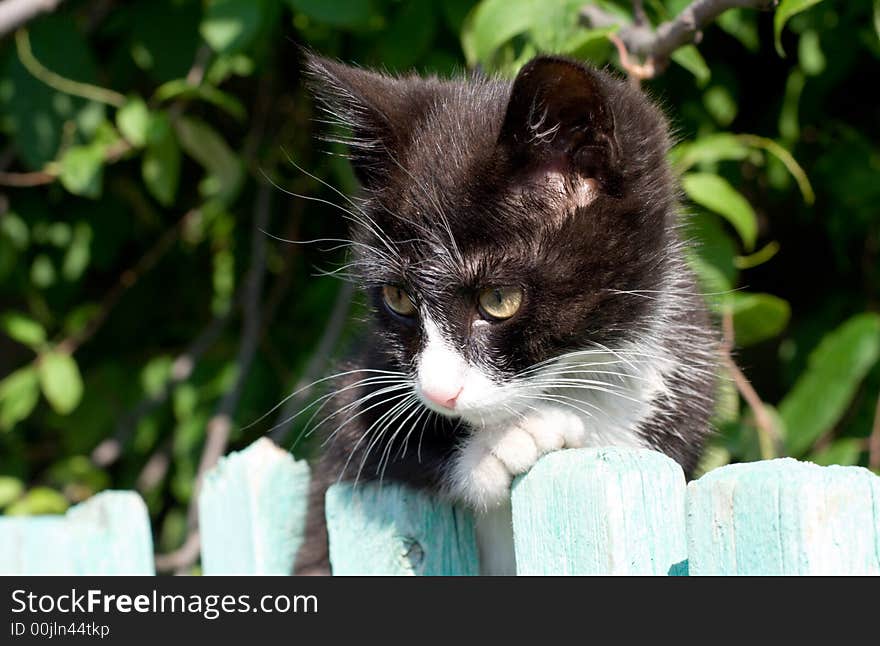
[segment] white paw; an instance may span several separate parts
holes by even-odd
[[[491,453],[501,461],[512,476],[524,473],[532,467],[541,454],[534,438],[530,433],[520,427],[513,427],[499,434],[491,444]]]
[[[583,417],[575,412],[564,408],[554,407],[546,407],[538,410],[520,422],[519,426],[529,433],[534,439],[542,454],[565,448],[583,448],[587,443],[587,430]]]
[[[582,418],[576,414],[561,408],[544,408],[529,414],[509,428],[476,430],[461,447],[450,471],[450,493],[476,510],[489,510],[508,500],[511,483],[515,477],[528,471],[542,455],[564,448],[578,448],[586,445],[586,429]]]
[[[551,409],[545,412],[536,413],[523,419],[518,426],[532,438],[540,453],[544,454],[561,449],[565,446],[565,437],[562,420],[556,420],[556,409]]]
[[[452,496],[464,502],[473,509],[484,511],[497,506],[508,498],[512,479],[512,475],[505,464],[492,453],[491,446],[486,437],[475,434],[460,449],[451,468],[449,488]]]

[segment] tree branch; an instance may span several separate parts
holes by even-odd
[[[72,80],[64,77],[45,67],[34,55],[31,46],[28,31],[25,29],[21,29],[16,32],[15,37],[17,53],[20,61],[30,74],[48,86],[61,92],[86,99],[110,105],[117,108],[122,107],[126,102],[126,97],[118,92],[90,84]]]
[[[778,0],[695,0],[674,18],[652,28],[639,11],[641,3],[635,3],[637,20],[633,23],[624,23],[619,16],[609,13],[594,4],[586,5],[580,10],[581,21],[587,26],[595,29],[616,26],[621,26],[615,35],[619,39],[629,54],[645,58],[645,71],[650,70],[650,76],[644,76],[640,78],[650,78],[665,69],[673,52],[683,46],[699,41],[702,30],[728,9],[743,8],[762,10],[770,9],[778,4]]]
[[[266,252],[267,236],[262,232],[267,229],[271,208],[271,186],[265,183],[259,186],[255,207],[251,248],[251,263],[244,283],[242,339],[236,359],[237,373],[235,382],[222,399],[215,413],[207,424],[205,445],[200,460],[188,512],[188,536],[182,547],[166,555],[156,555],[156,569],[172,569],[179,574],[184,574],[198,559],[199,549],[198,501],[205,475],[226,451],[234,415],[259,341],[261,307],[260,303],[266,267]]]
[[[744,374],[737,365],[732,356],[735,342],[733,320],[731,312],[725,312],[722,319],[724,339],[721,348],[722,360],[729,371],[738,391],[746,401],[754,414],[763,459],[769,459],[779,456],[782,452],[782,441],[771,419],[767,413],[762,400]]]
[[[91,460],[97,466],[104,468],[116,462],[122,454],[122,448],[140,420],[166,401],[173,388],[190,377],[197,363],[205,352],[214,344],[230,319],[233,307],[226,312],[213,318],[209,324],[181,354],[176,357],[172,363],[170,377],[158,393],[144,398],[118,424],[112,437],[104,439],[91,453]]]
[[[12,31],[41,14],[54,11],[63,0],[3,0],[0,4],[0,37]]]

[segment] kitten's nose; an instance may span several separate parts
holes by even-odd
[[[455,408],[456,402],[464,387],[453,387],[452,389],[436,388],[433,387],[429,389],[422,388],[421,393],[426,399],[438,406],[452,410]]]

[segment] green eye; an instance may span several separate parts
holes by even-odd
[[[479,295],[479,304],[482,312],[490,318],[498,320],[502,320],[510,318],[517,312],[521,305],[522,301],[522,290],[517,287],[495,287],[482,290]]]
[[[408,317],[414,315],[416,311],[416,307],[410,297],[404,290],[397,286],[393,285],[385,285],[382,291],[384,302],[392,311],[402,316]]]

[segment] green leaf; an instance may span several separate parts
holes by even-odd
[[[678,49],[671,54],[670,58],[675,62],[693,74],[696,79],[699,86],[705,85],[711,79],[711,72],[706,62],[695,45],[688,45]]]
[[[734,258],[734,265],[739,269],[748,269],[756,267],[769,261],[778,253],[780,246],[777,241],[769,241],[765,246],[751,254],[744,256],[738,256]]]
[[[723,12],[717,19],[716,23],[720,28],[728,33],[738,40],[742,45],[752,52],[758,52],[760,48],[760,40],[754,11],[735,8]]]
[[[874,0],[873,22],[875,30],[880,39],[880,0]]]
[[[68,354],[51,350],[41,355],[38,362],[38,368],[40,383],[43,393],[55,411],[62,415],[67,415],[75,409],[81,400],[83,392],[83,382],[76,361]]]
[[[249,45],[259,30],[263,12],[263,2],[256,0],[210,0],[205,10],[205,14],[200,25],[199,32],[212,49],[218,53],[229,53],[242,50]]]
[[[8,516],[25,515],[29,516],[34,515],[60,514],[65,512],[69,507],[69,503],[63,495],[56,491],[47,487],[35,487],[27,492],[24,496],[9,506],[5,512]]]
[[[788,20],[793,16],[821,2],[823,0],[782,0],[774,15],[774,28],[775,46],[778,53],[781,57],[785,57],[785,53],[781,43],[781,34],[784,27]]]
[[[687,238],[694,240],[696,244],[690,249],[689,262],[699,278],[701,290],[707,294],[720,295],[731,290],[736,281],[737,271],[734,262],[736,250],[735,242],[725,229],[719,217],[707,212],[700,212],[685,221]],[[712,305],[720,305],[719,299],[712,299]]]
[[[355,28],[367,26],[373,15],[373,5],[371,0],[334,0],[334,2],[327,2],[327,0],[287,0],[287,4],[294,10],[317,22],[337,27]]]
[[[790,455],[799,456],[808,450],[818,438],[834,427],[846,411],[861,381],[880,357],[880,315],[867,313],[853,317],[823,338],[819,345],[811,354],[805,371],[779,405],[779,411],[785,422],[788,433],[787,446]]]
[[[116,112],[116,124],[123,137],[131,144],[136,147],[143,147],[147,140],[150,122],[150,112],[145,102],[139,97],[133,97]]]
[[[140,379],[144,392],[150,397],[155,398],[159,396],[169,379],[171,374],[173,359],[167,355],[160,355],[149,360],[141,372]]]
[[[168,117],[165,113],[157,113],[152,117],[147,140],[147,146],[142,159],[141,171],[144,182],[151,195],[163,206],[170,206],[174,202],[179,184],[181,161],[181,151]]]
[[[752,251],[757,237],[757,218],[753,209],[746,199],[724,179],[717,175],[709,173],[690,173],[682,176],[682,185],[689,198],[698,204],[723,216],[737,231],[747,250]]]
[[[9,311],[0,316],[0,329],[10,337],[15,340],[34,349],[39,348],[46,340],[46,331],[40,323],[25,315],[18,312]]]
[[[800,65],[806,74],[813,76],[819,75],[826,69],[826,59],[821,47],[820,37],[817,31],[811,29],[802,33],[798,44],[799,60]]]
[[[864,447],[864,440],[855,438],[845,438],[836,440],[828,446],[821,450],[808,455],[807,460],[823,466],[836,465],[846,466],[857,465]]]
[[[738,110],[737,102],[728,89],[722,85],[715,85],[706,90],[703,96],[703,103],[709,113],[721,127],[726,127],[730,125],[736,117]]]
[[[31,265],[30,278],[33,284],[42,289],[50,287],[56,282],[57,275],[53,261],[45,254],[38,254]]]
[[[0,509],[3,509],[20,497],[24,490],[24,486],[20,479],[9,476],[0,476]]]
[[[94,494],[110,486],[110,479],[107,473],[93,464],[89,457],[82,455],[73,455],[61,459],[53,464],[48,471],[48,479],[53,485],[61,487],[65,491],[70,491],[72,487],[78,500]]]
[[[588,60],[598,64],[604,62],[611,47],[611,43],[608,39],[609,35],[615,32],[619,29],[618,25],[605,28],[597,29],[582,29],[563,44],[558,53],[584,60]]]
[[[748,346],[779,335],[788,323],[790,316],[790,306],[785,300],[769,294],[736,292],[728,296],[726,306],[732,313],[735,331],[735,339],[738,346]]]
[[[191,418],[195,411],[198,404],[198,392],[195,386],[189,383],[183,383],[176,387],[172,396],[172,407],[174,414],[178,421],[184,422]]]
[[[462,31],[462,45],[468,64],[472,66],[486,62],[498,48],[512,38],[529,30],[540,18],[540,13],[546,10],[546,5],[538,0],[482,0],[466,18]]]
[[[752,135],[736,135],[740,141],[755,148],[764,150],[778,159],[795,179],[798,185],[805,203],[811,205],[815,200],[815,195],[811,184],[804,170],[787,150],[779,144],[771,139]]]
[[[39,400],[39,382],[36,369],[32,366],[26,366],[10,374],[0,382],[0,430],[7,431],[29,416]]]
[[[703,136],[693,141],[680,143],[670,151],[670,160],[682,171],[687,170],[693,166],[700,164],[712,164],[722,161],[734,160],[739,161],[747,158],[750,152],[749,147],[739,140],[737,136],[729,133],[717,133]]]
[[[67,249],[63,259],[61,272],[66,281],[73,282],[80,278],[90,262],[91,254],[92,229],[89,223],[85,222],[77,222],[72,239]]]
[[[216,131],[205,122],[189,117],[181,117],[174,124],[179,137],[181,147],[207,170],[208,175],[202,185],[202,193],[209,197],[217,197],[226,202],[233,200],[238,193],[243,179],[243,163]]]
[[[64,187],[73,194],[96,199],[100,197],[102,189],[104,158],[104,146],[92,145],[84,146],[73,146],[67,149],[59,163],[60,167],[59,179]]]
[[[31,234],[27,224],[18,214],[13,211],[7,211],[0,219],[0,234],[7,238],[13,247],[20,251],[25,250],[29,245]]]
[[[799,106],[801,96],[806,83],[806,76],[800,68],[794,68],[790,74],[786,82],[784,98],[779,117],[779,132],[783,139],[793,143],[800,138],[800,131]]]
[[[179,98],[201,100],[216,106],[240,121],[244,121],[248,113],[244,106],[237,98],[210,85],[204,85],[194,86],[185,79],[174,79],[160,86],[154,94],[154,100],[161,102]]]
[[[709,445],[706,448],[694,472],[694,477],[699,477],[713,470],[724,466],[730,463],[733,456],[727,448],[719,445]]]

